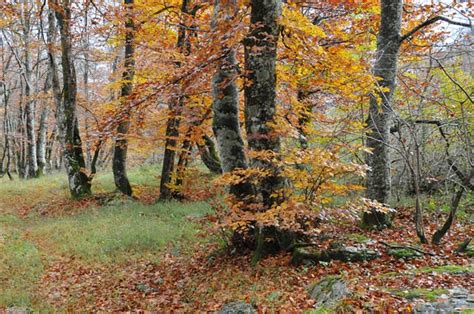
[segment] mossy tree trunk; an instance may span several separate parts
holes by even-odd
[[[271,124],[275,122],[276,106],[276,68],[277,46],[280,28],[278,24],[278,20],[281,13],[281,0],[251,0],[251,22],[250,31],[244,42],[245,46],[245,65],[247,82],[245,86],[245,120],[248,143],[251,150],[260,152],[265,151],[274,152],[277,156],[280,152],[280,140]],[[261,168],[270,172],[270,175],[263,179],[258,188],[261,195],[264,206],[269,208],[281,198],[273,196],[283,188],[284,181],[278,168],[274,163],[258,159],[252,159],[252,167]]]
[[[64,133],[62,137],[64,152],[64,162],[68,177],[69,187],[71,195],[75,198],[79,198],[87,195],[91,193],[91,184],[85,170],[85,162],[82,149],[82,143],[79,131],[79,125],[76,112],[77,90],[76,75],[72,52],[71,23],[71,4],[70,0],[64,0],[60,2],[57,0],[50,0],[50,7],[54,9],[60,32],[62,57],[61,57],[63,73],[63,91],[62,104],[64,116],[60,122],[63,126]]]
[[[126,137],[129,131],[130,125],[130,115],[129,111],[125,111],[117,128],[117,135],[114,146],[114,150],[112,166],[113,170],[115,186],[125,195],[131,196],[133,192],[128,179],[126,165],[127,161],[128,141]],[[134,0],[124,0],[124,4],[126,7],[126,17],[125,26],[126,28],[125,45],[124,71],[122,75],[122,81],[121,93],[122,101],[126,106],[127,97],[132,94],[133,85],[133,81],[135,70],[134,47],[135,28],[132,15]]]
[[[221,51],[224,57],[220,59],[212,81],[213,101],[212,107],[213,111],[213,132],[216,139],[223,172],[231,172],[237,169],[247,169],[248,167],[245,151],[244,143],[242,137],[239,122],[239,95],[236,83],[237,73],[237,67],[234,47],[229,47],[224,44]],[[233,14],[237,9],[235,1],[225,1],[215,0],[214,13],[212,27],[215,30],[224,25],[231,23]],[[244,198],[248,196],[252,193],[253,189],[250,182],[244,182],[230,186],[230,192],[239,198]]]
[[[398,60],[401,36],[400,33],[401,29],[403,2],[402,0],[381,0],[381,14],[380,27],[377,39],[377,47],[376,60],[373,71],[375,76],[381,78],[378,82],[379,87],[377,92],[370,96],[370,102],[368,124],[367,139],[366,146],[372,149],[372,153],[367,156],[367,163],[370,169],[367,173],[366,190],[367,198],[386,204],[389,202],[391,187],[390,171],[389,142],[390,128],[392,112],[392,101],[396,83],[397,64]],[[363,223],[369,227],[377,227],[382,228],[390,224],[390,219],[388,214],[374,211],[370,213],[364,213],[363,218]]]

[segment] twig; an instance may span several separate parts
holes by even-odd
[[[436,254],[429,252],[424,251],[416,248],[414,247],[408,246],[404,246],[392,245],[387,243],[383,241],[379,241],[379,243],[388,247],[392,249],[409,249],[423,254],[432,256],[436,256]]]

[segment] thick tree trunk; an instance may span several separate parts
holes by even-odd
[[[400,44],[400,37],[403,1],[401,0],[381,0],[381,17],[380,28],[377,39],[377,50],[376,59],[373,72],[375,76],[382,79],[378,81],[379,91],[370,96],[370,102],[368,124],[367,141],[366,146],[372,149],[372,153],[367,156],[367,163],[370,169],[367,173],[366,190],[367,198],[372,199],[385,204],[389,202],[391,187],[389,150],[388,146],[390,130],[392,108],[391,106],[395,85]],[[371,227],[375,226],[382,228],[390,224],[390,220],[388,214],[374,211],[370,213],[364,213],[363,218],[363,222],[366,226]]]
[[[265,151],[274,153],[276,158],[280,152],[280,140],[272,125],[276,112],[276,68],[277,46],[279,31],[278,19],[281,13],[281,0],[251,0],[251,30],[244,42],[245,46],[245,65],[248,81],[245,85],[245,119],[248,142],[250,149],[258,152]],[[284,186],[284,181],[278,168],[271,162],[255,158],[252,162],[253,167],[261,168],[270,172],[262,181],[258,187],[264,206],[269,207],[280,201],[280,197],[275,197]]]
[[[113,167],[114,181],[117,188],[124,194],[131,196],[132,194],[132,189],[127,176],[126,166],[127,160],[128,141],[126,137],[129,131],[130,123],[130,113],[126,111],[119,124],[117,130],[117,137],[115,141],[113,159]],[[121,91],[122,102],[126,104],[127,97],[132,93],[135,63],[134,56],[134,23],[132,18],[133,0],[124,0],[124,5],[126,6],[127,14],[125,24],[126,29],[125,46],[125,60],[124,58],[125,68],[122,77],[123,81]]]
[[[237,169],[247,169],[248,167],[244,144],[241,133],[239,121],[239,96],[237,86],[235,81],[237,77],[237,65],[234,48],[223,46],[222,53],[226,56],[219,61],[217,70],[214,75],[212,83],[213,97],[213,131],[216,139],[223,172],[231,172]],[[224,1],[216,0],[214,9],[213,28],[216,29],[220,22],[225,22],[230,20],[236,9],[236,5],[235,1]],[[239,184],[230,186],[230,192],[239,198],[244,198],[250,196],[254,190],[250,182],[244,182]]]
[[[64,163],[68,175],[69,187],[71,195],[76,198],[82,197],[91,193],[91,186],[89,178],[85,172],[85,163],[82,148],[82,143],[79,132],[78,120],[76,114],[76,105],[77,89],[75,68],[72,57],[71,20],[71,13],[70,0],[64,0],[60,6],[56,0],[51,0],[53,3],[52,8],[54,8],[60,31],[62,57],[63,79],[63,101],[62,106],[64,110],[64,118],[61,123],[65,132],[62,140],[64,147]]]

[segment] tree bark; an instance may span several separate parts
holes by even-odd
[[[128,179],[126,166],[127,160],[128,141],[126,137],[129,131],[130,125],[130,113],[126,111],[121,119],[117,129],[117,137],[114,144],[113,165],[113,170],[115,186],[125,195],[131,196],[133,192]],[[134,47],[134,35],[135,29],[132,14],[134,0],[123,0],[127,11],[125,25],[126,29],[125,44],[125,48],[124,71],[122,75],[122,86],[121,91],[122,103],[126,105],[127,97],[132,93],[134,73],[135,72]]]
[[[222,169],[222,165],[217,153],[214,141],[210,137],[206,135],[204,137],[204,145],[197,144],[200,156],[202,161],[210,171],[211,173],[216,174],[222,174],[223,170]]]
[[[85,171],[85,162],[82,149],[82,143],[79,131],[78,121],[76,113],[77,88],[75,67],[72,57],[71,20],[71,5],[70,0],[63,0],[59,6],[58,0],[50,0],[51,6],[54,10],[59,26],[61,41],[63,80],[62,107],[64,111],[64,119],[60,122],[65,132],[62,139],[64,150],[64,162],[68,177],[69,187],[72,197],[77,198],[83,197],[91,193],[91,185],[88,177]]]
[[[272,125],[276,112],[276,68],[277,46],[279,31],[278,19],[281,13],[281,0],[251,0],[251,28],[247,37],[244,41],[245,47],[245,65],[248,81],[245,85],[245,119],[248,142],[250,149],[258,152],[267,151],[278,155],[280,151],[280,140]],[[280,201],[280,197],[275,197],[283,187],[284,181],[278,168],[272,162],[254,158],[251,165],[270,172],[260,183],[259,190],[265,207],[269,207]]]
[[[370,102],[368,124],[367,139],[366,146],[372,150],[372,153],[367,155],[367,164],[371,169],[367,172],[366,191],[367,198],[386,204],[389,202],[391,189],[390,168],[390,161],[388,145],[390,129],[392,110],[391,106],[395,85],[400,44],[400,35],[403,3],[403,0],[381,0],[381,16],[380,27],[377,39],[377,47],[376,60],[373,71],[375,76],[381,78],[378,82],[379,87],[378,91],[370,95]],[[370,213],[364,213],[363,218],[364,225],[371,227],[375,226],[382,228],[390,224],[390,217],[384,213],[374,211]]]
[[[173,174],[175,170],[175,160],[177,141],[179,134],[180,116],[184,102],[184,96],[178,96],[170,101],[166,132],[165,148],[160,185],[160,195],[159,199],[162,201],[168,201],[174,198],[175,193],[171,185],[173,184]],[[189,55],[189,47],[186,47],[186,30],[185,26],[182,22],[178,31],[177,47],[179,51]],[[181,12],[185,14],[188,13],[188,6],[189,0],[182,0]],[[180,67],[180,63],[177,61],[177,67]]]
[[[217,63],[217,69],[214,75],[212,83],[213,99],[212,110],[213,108],[213,132],[216,139],[223,172],[231,172],[237,169],[247,169],[248,167],[244,144],[241,133],[239,121],[239,96],[237,86],[235,81],[238,75],[237,70],[236,54],[234,48],[223,46],[221,53],[225,56]],[[212,26],[215,30],[218,26],[219,22],[227,22],[232,19],[232,15],[236,10],[236,5],[235,1],[227,1],[215,0],[214,13]],[[250,182],[244,182],[242,183],[230,186],[230,193],[239,198],[244,198],[249,196],[253,193],[253,188]]]
[[[42,176],[44,173],[47,164],[46,160],[47,138],[47,121],[49,114],[49,108],[45,107],[42,112],[40,117],[38,133],[37,148],[37,163],[38,165],[37,176]]]
[[[169,115],[167,123],[166,133],[165,148],[162,170],[160,185],[160,200],[165,201],[170,201],[173,197],[173,190],[171,186],[172,182],[173,173],[175,169],[175,158],[176,152],[177,138],[179,135],[179,127],[180,121],[178,116],[177,116],[182,107],[183,99],[179,98],[172,101],[169,106]]]
[[[28,6],[28,2],[24,1],[22,5],[23,15],[22,21],[23,35],[24,61],[23,59],[24,71],[23,75],[25,83],[25,97],[26,105],[25,105],[27,145],[27,153],[26,157],[27,161],[27,177],[32,178],[36,177],[38,168],[37,163],[36,139],[35,128],[35,104],[32,98],[32,92],[31,79],[32,73],[30,51],[30,33],[31,29],[30,24],[30,9]]]

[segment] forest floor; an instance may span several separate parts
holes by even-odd
[[[472,210],[467,202],[460,208],[458,220],[439,247],[418,244],[412,221],[412,208],[400,206],[397,210],[393,227],[380,232],[362,230],[354,223],[341,221],[322,224],[320,232],[332,241],[339,240],[351,246],[362,245],[381,252],[381,257],[372,261],[347,263],[336,261],[310,266],[294,266],[290,264],[291,256],[285,253],[264,258],[254,267],[250,266],[251,255],[237,256],[228,251],[220,237],[209,232],[215,214],[206,199],[209,189],[193,193],[193,199],[182,203],[155,203],[158,188],[157,169],[150,167],[135,168],[130,174],[137,200],[113,196],[113,180],[110,174],[99,175],[94,181],[94,196],[80,201],[73,201],[68,198],[65,175],[59,174],[28,181],[0,179],[0,312],[10,309],[27,309],[36,312],[118,311],[167,309],[185,312],[218,310],[223,304],[238,300],[253,304],[261,312],[284,310],[294,312],[333,312],[334,308],[313,310],[314,300],[310,299],[307,290],[310,285],[329,275],[340,275],[353,293],[336,305],[340,311],[410,312],[417,303],[442,299],[454,288],[464,288],[473,294],[474,264],[472,258],[454,251],[467,236],[474,236],[472,221]],[[412,258],[400,258],[388,254],[388,249],[381,241],[398,243],[407,246],[415,246],[434,255],[421,254]],[[426,217],[427,234],[432,234],[437,220],[435,212],[427,212]],[[436,201],[427,199],[428,207]]]

